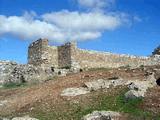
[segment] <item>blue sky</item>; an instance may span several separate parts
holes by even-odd
[[[0,0],[0,59],[5,60],[13,60],[22,63],[27,63],[27,48],[30,43],[38,38],[38,36],[43,37],[48,37],[52,45],[62,44],[64,42],[76,39],[78,43],[78,47],[86,49],[90,49],[102,51],[107,51],[115,53],[126,54],[131,54],[141,56],[146,56],[151,55],[151,53],[160,43],[160,1],[158,0],[92,0],[92,2],[88,0],[34,0]],[[40,30],[43,28],[48,31]],[[28,28],[33,28],[29,31]],[[30,34],[34,32],[34,34]]]

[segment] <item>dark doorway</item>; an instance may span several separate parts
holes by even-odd
[[[160,79],[159,77],[156,81],[157,85],[160,86]]]
[[[54,69],[56,68],[52,67],[51,66],[51,71],[54,72],[56,71]]]

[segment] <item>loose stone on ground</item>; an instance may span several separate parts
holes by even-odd
[[[119,120],[120,116],[121,117],[120,113],[111,111],[96,111],[92,112],[92,113],[87,115],[82,118],[82,120]]]
[[[81,88],[83,87],[79,88],[68,88],[62,91],[61,96],[74,96],[86,94],[90,92],[91,91],[89,91],[85,88]]]

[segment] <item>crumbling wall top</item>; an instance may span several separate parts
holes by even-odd
[[[37,40],[29,45],[29,48],[34,46],[37,45],[42,44],[40,45],[44,44],[42,45],[48,45],[48,39],[43,38],[45,39],[43,39],[41,38]]]

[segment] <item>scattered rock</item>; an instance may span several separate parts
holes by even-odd
[[[37,120],[39,119],[28,117],[30,116],[26,116],[22,117],[15,117],[11,119],[7,118],[0,118],[0,120]]]
[[[111,82],[112,84],[111,85],[115,87],[118,86],[124,86],[125,85],[127,81],[122,79],[115,79],[117,80],[112,80]]]
[[[150,88],[154,87],[153,84],[149,81],[135,81],[131,82],[128,86],[128,88],[131,90],[135,90],[142,91],[146,92],[148,88]]]
[[[154,87],[156,84],[156,79],[152,76],[154,75],[150,75],[147,79],[148,80],[142,81],[137,80],[133,81],[129,81],[127,82],[128,86],[128,88],[131,90],[126,93],[125,94],[125,98],[128,99],[142,98],[145,97],[145,93],[146,93],[148,89]]]
[[[145,91],[141,91],[131,90],[126,93],[125,94],[125,98],[126,100],[139,98],[143,98],[145,93],[143,92]]]
[[[53,67],[47,66],[35,66],[28,64],[22,65],[24,64],[18,64],[14,62],[8,61],[0,61],[0,85],[11,83],[22,83],[27,82],[32,83],[38,82],[45,81],[49,79],[54,77],[55,76],[66,76],[66,75],[69,71],[69,69],[54,69]]]
[[[109,88],[110,84],[111,84],[110,81],[102,80],[104,79],[100,79],[95,81],[89,82],[84,83],[84,86],[90,91],[95,91],[99,89],[108,88]]]
[[[148,76],[146,81],[149,81],[151,85],[152,84],[154,86],[156,86],[157,85],[155,75],[155,73],[152,73],[152,74]]]
[[[22,117],[16,117],[11,120],[37,120],[39,119],[28,117],[30,116],[26,116]]]
[[[89,91],[85,88],[81,88],[83,87],[79,88],[68,88],[63,91],[62,90],[61,96],[76,96],[86,94],[90,92],[91,91]]]
[[[120,120],[120,116],[121,117],[120,113],[111,111],[96,111],[92,112],[92,113],[87,115],[82,118],[82,120]]]
[[[6,106],[5,105],[9,102],[7,100],[3,100],[1,101],[0,102],[0,107]]]
[[[111,87],[109,86],[114,86],[114,87],[122,85],[123,87],[125,85],[127,81],[122,79],[108,80],[106,80],[100,79],[95,81],[89,82],[84,83],[84,87],[88,88],[88,90],[93,91],[95,91],[101,89],[107,88],[107,89]]]

